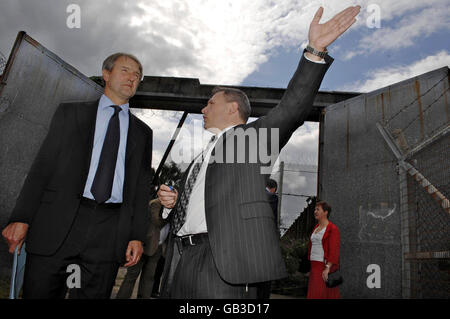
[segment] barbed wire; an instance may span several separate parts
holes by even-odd
[[[390,118],[386,121],[386,125],[401,113],[409,107],[413,105],[414,103],[427,94],[438,85],[443,81],[448,78],[448,77],[447,73],[443,78],[438,81],[426,91],[422,94],[417,97],[411,102],[407,104],[402,107],[399,108],[401,109],[397,112]]]
[[[313,171],[299,170],[293,170],[285,169],[284,172],[295,172],[310,173],[316,174],[318,173],[317,171]],[[279,173],[279,170],[278,171]]]
[[[441,93],[443,94],[440,94],[438,98],[437,98],[425,108],[422,112],[422,114],[425,114],[428,109],[432,106],[442,97],[445,95],[448,90],[449,92],[450,87],[446,89]],[[416,121],[420,116],[420,114],[418,114],[415,118],[406,125],[402,130],[402,131],[406,131],[412,123]]]
[[[283,196],[289,196],[304,197],[308,198],[314,196],[316,195],[310,195],[298,194],[286,193],[282,193]]]

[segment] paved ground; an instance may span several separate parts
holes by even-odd
[[[116,282],[112,293],[111,298],[114,299],[119,289],[120,285],[121,284],[126,273],[126,268],[122,267],[121,267],[116,278]],[[299,298],[291,296],[282,295],[276,294],[271,294],[270,299],[299,299]],[[137,295],[137,290],[138,286],[139,278],[138,278],[136,283],[134,289],[131,299],[136,299]]]
[[[126,273],[126,268],[124,267],[120,267],[116,279],[115,285],[112,292],[111,299],[115,299],[117,293],[119,289],[124,277]],[[136,282],[131,298],[132,299],[136,299],[137,297],[137,293],[138,285],[140,277],[139,277]]]

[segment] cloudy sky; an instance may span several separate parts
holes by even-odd
[[[0,0],[0,50],[7,58],[18,31],[22,30],[86,75],[99,75],[101,63],[106,56],[116,51],[128,51],[139,57],[144,64],[144,75],[187,77],[198,78],[202,84],[218,84],[285,88],[298,62],[301,50],[306,44],[310,21],[319,6],[325,7],[321,22],[325,22],[345,7],[358,4],[362,7],[358,20],[346,33],[328,48],[335,61],[322,82],[321,90],[368,92],[450,64],[450,4],[449,0],[346,1],[342,0],[315,1],[311,0],[241,0],[237,1],[163,0],[123,1],[53,0]],[[318,128],[316,123],[307,123],[293,135],[288,146],[283,150],[281,157],[287,164],[285,191],[291,194],[313,195],[316,189],[315,174],[308,173],[317,163],[317,148]],[[159,162],[180,114],[156,111],[142,112],[136,111],[155,131],[154,167]],[[287,227],[304,207],[303,197],[287,196],[283,201],[283,222]],[[67,22],[74,22],[70,4],[76,4],[80,9],[80,27],[69,28]],[[186,123],[192,127],[202,119],[191,115]]]

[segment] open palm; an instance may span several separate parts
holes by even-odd
[[[324,51],[328,45],[329,45],[333,42],[351,26],[356,20],[355,18],[360,11],[360,6],[353,6],[345,9],[337,14],[331,19],[325,23],[319,24],[321,18],[324,10],[323,7],[320,7],[315,14],[313,19],[310,25],[309,34],[309,42],[311,46],[320,51]]]

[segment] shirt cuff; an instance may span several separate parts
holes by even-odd
[[[164,207],[162,214],[162,218],[164,219],[168,219],[167,218],[170,213],[172,209],[166,208]]]
[[[304,53],[304,57],[308,60],[314,63],[326,64],[325,60],[323,58],[319,61],[312,60],[307,57],[306,54],[307,53]]]

